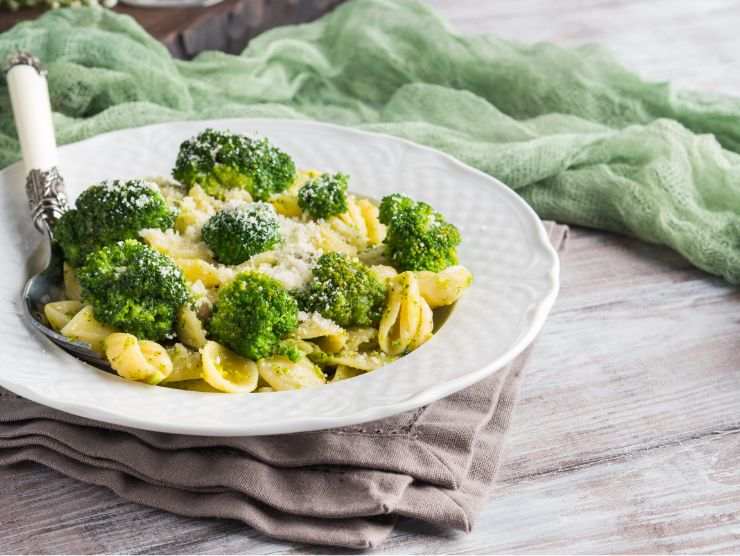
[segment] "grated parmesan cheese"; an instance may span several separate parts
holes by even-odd
[[[344,331],[340,326],[330,319],[323,317],[320,313],[316,312],[308,313],[300,310],[298,314],[299,325],[294,334],[298,339],[309,339],[340,334]]]
[[[312,270],[318,259],[323,253],[317,246],[320,236],[319,226],[312,222],[300,222],[290,218],[278,215],[281,228],[281,243],[276,249],[257,255],[236,268],[240,271],[245,270],[254,270],[268,275],[279,281],[289,290],[298,289],[304,286],[310,279],[312,275]]]
[[[256,255],[238,266],[231,266],[211,263],[221,285],[230,281],[240,272],[248,270],[264,273],[279,281],[289,290],[300,289],[311,279],[313,269],[319,257],[323,254],[321,229],[316,222],[276,215],[280,225],[281,243],[273,249]],[[140,235],[149,245],[172,258],[197,259],[213,262],[213,255],[201,238],[201,228],[218,210],[233,210],[252,205],[248,193],[236,191],[229,193],[223,202],[205,194],[200,187],[195,186],[179,202],[178,233],[172,230],[165,231],[150,229],[140,231]]]

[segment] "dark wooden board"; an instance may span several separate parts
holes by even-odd
[[[311,21],[330,11],[344,0],[225,0],[219,4],[206,8],[142,8],[119,4],[114,11],[132,16],[153,36],[164,43],[174,56],[181,58],[191,58],[204,50],[220,50],[231,53],[239,53],[251,38],[266,30],[277,26]],[[7,30],[17,23],[34,19],[43,12],[38,9],[29,9],[16,12],[0,11],[0,32]]]

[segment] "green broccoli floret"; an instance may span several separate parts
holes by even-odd
[[[379,322],[385,302],[386,288],[369,269],[357,260],[339,253],[328,253],[321,256],[313,270],[312,278],[304,289],[296,293],[300,308],[308,313],[314,311],[344,327],[357,326],[374,326]]]
[[[286,357],[292,361],[297,362],[304,354],[295,344],[295,340],[288,339],[281,341],[275,349],[274,354]]]
[[[254,139],[230,132],[212,129],[207,129],[198,135],[183,142],[180,147],[173,172],[173,177],[189,187],[198,184],[208,193],[221,198],[225,190],[237,188],[247,190],[256,200],[266,200],[270,195],[283,191],[292,184],[296,173],[295,165],[290,156],[269,143],[268,139]]]
[[[214,306],[212,316],[208,324],[208,330],[215,340],[225,345],[244,357],[255,360],[271,356],[280,346],[280,341],[298,327],[298,307],[295,300],[278,281],[266,275],[256,272],[245,272],[238,275],[221,290]]]
[[[341,173],[335,174],[323,174],[316,178],[310,180],[298,190],[298,203],[300,208],[309,213],[314,219],[320,219],[343,213],[347,210],[347,193],[349,176]]]
[[[95,317],[101,322],[144,339],[158,341],[171,336],[178,310],[190,299],[189,289],[180,270],[170,259],[136,240],[126,240],[102,248],[90,254],[78,272],[83,301],[92,305]]]
[[[127,239],[136,239],[140,230],[150,228],[167,229],[173,225],[175,214],[168,206],[164,198],[155,186],[142,180],[123,181],[115,180],[91,186],[79,195],[75,204],[77,208],[67,211],[54,226],[54,237],[63,249],[66,260],[74,266],[80,266],[88,254],[103,246]]]
[[[281,241],[280,225],[276,211],[272,205],[264,202],[255,203],[238,203],[230,204],[210,218],[202,228],[202,237],[205,242],[214,253],[218,261],[224,264],[236,265],[242,263],[256,254],[269,250]]]
[[[386,253],[399,269],[417,271],[424,270],[438,272],[458,262],[456,248],[462,240],[459,231],[454,225],[446,222],[443,216],[426,203],[413,201],[410,197],[400,194],[393,194],[382,198],[379,210],[379,218],[382,223],[387,225],[387,234],[385,239]]]

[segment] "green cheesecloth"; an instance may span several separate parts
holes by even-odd
[[[30,50],[47,64],[58,142],[66,143],[110,130],[170,120],[244,116],[265,116],[318,119],[388,133],[440,149],[498,178],[518,192],[543,218],[625,233],[676,249],[696,266],[740,284],[740,155],[740,100],[673,90],[668,83],[648,83],[619,65],[609,54],[595,47],[567,49],[548,44],[522,45],[488,36],[462,37],[453,33],[426,7],[414,1],[352,0],[316,23],[275,29],[255,39],[240,57],[207,51],[192,61],[177,61],[130,18],[97,8],[63,8],[0,35],[0,60],[16,49]],[[19,158],[19,151],[5,85],[0,83],[0,168]]]

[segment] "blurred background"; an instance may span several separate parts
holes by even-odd
[[[550,41],[569,46],[598,42],[612,51],[622,62],[650,79],[673,81],[677,86],[729,93],[738,91],[740,84],[736,53],[740,45],[737,23],[740,19],[740,4],[734,0],[565,0],[555,2],[547,0],[424,0],[461,33],[493,33],[501,37],[525,42]],[[345,0],[126,0],[119,2],[113,9],[133,16],[152,34],[163,42],[175,56],[188,59],[205,49],[217,49],[232,53],[239,53],[251,38],[271,27],[314,20]],[[18,22],[38,17],[47,7],[20,7],[25,3],[37,3],[43,0],[0,0],[0,33]],[[183,4],[206,3],[207,7],[187,6]],[[170,2],[180,7],[155,7]],[[154,7],[139,6],[143,3]]]

